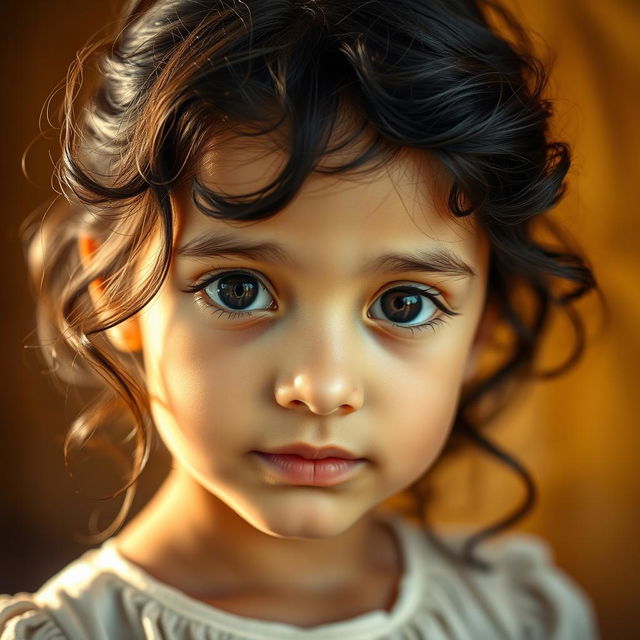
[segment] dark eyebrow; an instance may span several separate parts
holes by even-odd
[[[295,270],[301,270],[301,265],[291,257],[281,245],[270,242],[252,243],[238,240],[227,234],[209,234],[196,237],[177,249],[175,256],[204,260],[216,257],[231,256],[243,257],[252,260],[281,264]],[[441,245],[437,247],[404,254],[388,253],[378,256],[363,266],[363,273],[390,272],[409,272],[413,271],[444,274],[449,276],[472,277],[476,275],[475,271],[457,255]]]

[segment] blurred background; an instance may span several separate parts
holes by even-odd
[[[491,429],[490,435],[519,458],[534,476],[540,494],[535,510],[512,529],[536,533],[549,541],[557,563],[584,588],[593,601],[603,639],[637,638],[636,601],[640,592],[640,560],[636,545],[640,537],[640,413],[636,405],[640,391],[640,327],[638,203],[640,132],[640,4],[635,0],[509,0],[505,2],[533,32],[541,57],[556,59],[548,95],[556,102],[555,137],[572,144],[574,161],[567,196],[552,215],[572,233],[590,260],[611,309],[611,322],[605,334],[598,331],[602,320],[595,296],[579,305],[587,320],[589,347],[580,364],[559,379],[535,383]],[[18,230],[23,217],[50,198],[51,153],[56,158],[56,133],[38,139],[39,119],[44,102],[64,76],[77,48],[114,17],[118,2],[87,2],[83,0],[32,0],[28,3],[5,3],[1,23],[1,121],[4,125],[1,180],[4,197],[0,260],[2,264],[2,366],[0,450],[0,594],[35,590],[49,577],[88,548],[75,540],[75,532],[86,533],[88,520],[96,505],[75,495],[63,466],[62,441],[78,407],[53,387],[29,345],[34,343],[34,306],[29,291]],[[479,525],[497,520],[521,501],[523,490],[517,478],[477,453],[444,468],[442,486],[447,486],[447,500],[435,506],[436,522],[469,521]],[[169,467],[165,453],[156,451],[142,476],[130,519],[151,496]],[[569,326],[555,325],[546,348],[549,364],[559,364],[567,354]],[[121,504],[103,504],[106,524]],[[21,155],[34,142],[25,162],[30,180],[21,173]]]

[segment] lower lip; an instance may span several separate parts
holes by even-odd
[[[277,478],[293,484],[316,486],[332,486],[344,482],[352,477],[361,466],[365,463],[364,459],[351,460],[335,457],[331,457],[314,460],[291,454],[271,454],[260,452],[255,452],[257,456]]]

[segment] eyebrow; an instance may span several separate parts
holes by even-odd
[[[227,234],[206,233],[191,240],[176,250],[176,256],[204,260],[216,257],[233,256],[243,257],[251,260],[276,263],[298,271],[302,265],[296,260],[279,244],[271,242],[262,242],[254,243],[238,240]],[[362,273],[397,272],[417,272],[436,273],[458,277],[472,277],[476,275],[475,271],[457,255],[442,245],[436,247],[403,254],[393,253],[385,253],[367,262],[362,269]]]

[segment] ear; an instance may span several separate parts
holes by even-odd
[[[106,331],[108,337],[111,343],[120,351],[125,352],[140,351],[142,347],[141,332],[138,318],[134,316],[116,326],[111,328]],[[100,244],[94,237],[87,234],[80,234],[78,237],[78,249],[82,264],[86,267],[90,262],[93,253]],[[97,278],[89,284],[89,293],[95,307],[104,294],[104,279]]]
[[[494,303],[488,302],[480,320],[476,332],[475,337],[468,355],[464,373],[464,383],[468,382],[476,372],[479,355],[485,347],[498,320],[498,316]]]

